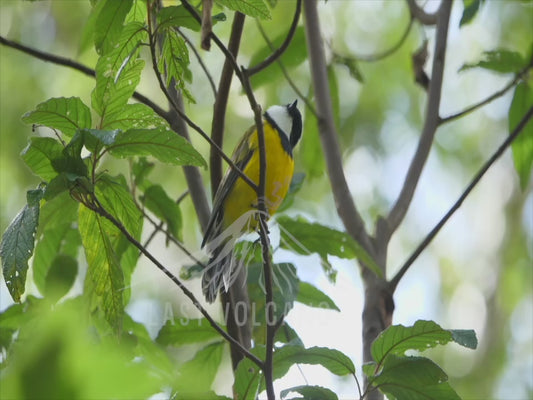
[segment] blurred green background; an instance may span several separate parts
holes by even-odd
[[[450,375],[452,385],[464,399],[527,399],[533,397],[533,198],[531,181],[525,191],[521,190],[509,151],[498,161],[400,283],[395,299],[394,323],[411,324],[418,319],[432,319],[447,328],[476,329],[480,345],[476,352],[451,345],[430,354]],[[435,30],[414,25],[404,45],[392,56],[378,62],[357,62],[365,82],[355,81],[345,66],[332,64],[331,80],[336,103],[346,174],[356,203],[371,231],[376,217],[388,211],[400,189],[423,123],[426,95],[412,80],[411,54],[427,39],[431,56]],[[388,257],[390,277],[454,202],[480,166],[507,136],[507,114],[512,96],[512,90],[479,111],[441,127],[406,219],[392,241]],[[25,192],[39,183],[19,157],[31,136],[51,133],[22,124],[20,116],[48,98],[78,96],[88,105],[94,81],[78,72],[35,59],[14,49],[0,46],[0,227],[3,232],[25,202]],[[476,69],[458,73],[464,63],[477,61],[483,51],[504,47],[527,55],[533,39],[533,1],[490,1],[483,3],[474,22],[459,29],[464,2],[456,0],[452,11],[440,115],[448,116],[492,94],[513,78]],[[317,258],[300,258],[279,250],[274,257],[295,262],[301,279],[318,285],[338,304],[342,312],[318,311],[298,304],[288,319],[308,346],[317,345],[337,347],[361,364],[361,333],[362,288],[356,264],[342,260],[332,260],[339,273],[336,286],[330,283],[322,272]],[[93,67],[97,57],[93,49],[79,51],[90,6],[89,1],[0,1],[0,35],[35,48],[74,59]],[[404,31],[409,21],[406,3],[398,0],[332,0],[320,4],[321,22],[330,61],[335,54],[347,57],[372,55],[392,46]],[[341,228],[327,180],[312,118],[306,113],[307,125],[297,156],[297,172],[307,172],[307,178],[289,213],[305,215],[324,224]],[[191,308],[147,261],[141,260],[134,276],[131,302],[128,310],[134,319],[144,322],[152,335],[157,331],[170,307],[174,315],[195,315]],[[264,108],[272,104],[289,102],[297,97],[275,64],[255,81],[257,96]],[[190,88],[197,104],[186,104],[190,117],[209,133],[213,96],[196,60],[191,56],[194,80]],[[238,85],[234,81],[226,121],[226,149],[230,152],[242,132],[252,123],[252,113]],[[294,5],[292,1],[279,0],[271,21],[261,23],[271,40],[287,31]],[[244,66],[265,46],[255,21],[247,19],[239,61]],[[176,198],[186,189],[182,171],[158,164],[153,175]],[[185,244],[194,251],[199,251],[200,233],[189,198],[182,205]],[[319,367],[304,368],[305,377],[316,384],[333,385],[339,396],[353,396],[352,382],[323,376]],[[311,93],[308,61],[293,67],[287,56],[288,72],[303,94]],[[161,236],[152,246],[162,261],[178,271],[184,257],[177,250],[167,249]],[[165,106],[150,67],[146,67],[138,91]],[[223,59],[216,49],[200,53],[217,82]],[[215,25],[215,32],[227,42],[232,12],[226,11],[228,19]],[[0,288],[0,310],[12,304],[3,279]],[[208,145],[191,131],[194,146],[208,159]],[[285,379],[297,384],[303,379],[297,370]],[[126,164],[118,163],[107,166],[112,172],[125,171]],[[223,392],[229,390],[222,377],[217,380]],[[199,42],[198,35],[187,32],[194,44]],[[27,292],[38,294],[29,282]],[[198,281],[189,282],[198,293]],[[202,172],[209,188],[207,170]],[[220,313],[216,305],[209,310]]]

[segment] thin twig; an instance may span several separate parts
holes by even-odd
[[[388,243],[390,237],[400,224],[405,217],[421,175],[424,166],[429,155],[435,134],[439,123],[439,111],[443,79],[448,29],[452,3],[451,1],[443,0],[438,12],[438,20],[432,72],[428,95],[428,100],[424,126],[418,144],[417,148],[409,167],[403,186],[399,195],[386,220],[388,229],[380,230],[384,236],[377,239],[381,242]]]
[[[301,12],[301,6],[302,0],[297,0],[296,4],[295,13],[288,33],[284,41],[279,48],[274,51],[264,60],[256,65],[248,68],[247,71],[249,77],[250,77],[257,73],[266,68],[275,61],[279,59],[286,50],[290,44],[294,36],[296,29],[298,25],[299,19]]]
[[[222,42],[217,35],[211,32],[210,37],[224,54],[226,58],[230,61],[236,75],[242,83],[243,78],[241,74],[241,71],[235,59],[231,53]],[[201,24],[201,18],[199,14],[195,8],[186,0],[180,0],[185,9]]]
[[[300,90],[294,82],[290,76],[281,59],[277,59],[276,61],[280,68],[286,80],[294,91],[298,96],[306,105],[307,109],[317,118],[317,113],[313,105],[309,100]],[[262,36],[265,41],[271,50],[275,50],[272,43],[266,34],[260,22],[257,20],[258,29]]]
[[[441,125],[455,120],[480,108],[498,98],[502,96],[515,86],[528,72],[533,66],[530,61],[529,65],[516,75],[516,77],[500,90],[487,97],[487,98],[479,102],[468,107],[461,111],[451,115],[444,117],[440,118],[439,123]]]
[[[187,36],[183,33],[181,29],[176,28],[176,30],[182,37],[195,56],[200,66],[207,78],[209,82],[215,98],[217,97],[217,90],[212,76],[195,46],[194,45]]]
[[[318,116],[319,131],[337,211],[347,231],[355,240],[361,244],[370,255],[374,255],[374,249],[361,217],[357,210],[347,184],[343,169],[341,152],[333,117],[333,111],[328,81],[324,50],[319,21],[316,0],[306,0],[304,4],[305,25],[310,67],[315,94],[316,108]]]
[[[524,127],[533,116],[533,107],[531,107],[521,120],[516,127],[495,152],[479,170],[465,190],[451,208],[429,233],[415,250],[389,283],[392,292],[395,290],[399,282],[406,272],[421,253],[431,242],[443,226],[460,206],[488,170],[510,145],[523,130]]]
[[[13,48],[33,56],[38,59],[71,68],[83,73],[86,75],[94,78],[96,75],[95,70],[88,67],[80,63],[67,58],[38,50],[0,36],[0,44]],[[166,119],[166,111],[143,95],[136,91],[133,94],[133,98],[153,109],[155,113],[165,119]]]
[[[438,18],[438,12],[432,14],[425,11],[417,5],[416,0],[406,0],[412,17],[416,19],[425,25],[436,25]],[[451,0],[442,0],[441,7],[443,2],[450,1],[451,3]]]
[[[128,241],[134,245],[139,250],[168,277],[173,281],[192,302],[194,305],[208,321],[213,328],[226,340],[230,343],[239,348],[242,353],[253,362],[261,368],[263,368],[263,362],[258,358],[243,347],[224,330],[210,315],[207,311],[200,303],[193,294],[177,277],[164,266],[140,243],[131,235],[123,225],[108,212],[101,205],[97,198],[93,197],[93,203],[84,203],[85,206],[111,222],[114,226],[118,228]]]
[[[227,106],[230,89],[234,70],[233,65],[229,58],[225,58],[219,82],[219,89],[215,101],[213,109],[213,116],[211,128],[211,138],[221,149],[223,146],[223,139]],[[244,26],[245,15],[236,11],[233,21],[228,46],[230,52],[234,58],[237,56]],[[222,165],[220,155],[212,148],[210,152],[210,171],[212,194],[215,195],[222,177]]]
[[[222,157],[239,175],[249,186],[255,189],[257,185],[236,166],[235,164],[211,138],[196,124],[190,119],[176,103],[170,94],[164,82],[157,65],[155,43],[155,41],[153,36],[150,18],[148,18],[149,31],[150,51],[153,69],[159,84],[160,88],[176,113],[193,129],[199,133],[211,146],[215,147]]]
[[[405,42],[410,32],[413,25],[414,19],[411,14],[409,22],[407,26],[398,41],[389,48],[378,53],[365,55],[361,54],[350,57],[346,57],[339,55],[335,52],[333,52],[334,56],[346,59],[353,59],[357,61],[364,62],[376,62],[381,60],[391,55],[399,49]]]

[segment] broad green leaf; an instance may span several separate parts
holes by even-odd
[[[115,43],[119,40],[123,25],[124,20],[132,5],[132,0],[123,0],[119,1],[113,0],[99,0],[105,2],[96,19],[94,30],[94,39],[96,51],[101,55],[107,53],[112,50]]]
[[[391,326],[381,333],[372,344],[371,351],[374,360],[379,364],[391,354],[402,355],[408,350],[415,350],[422,351],[435,346],[445,344],[455,340],[452,331],[441,328],[438,324],[433,321],[417,320],[413,326],[407,327],[400,325]],[[457,343],[463,345],[474,345],[471,338],[474,334],[473,331],[457,331],[456,336],[458,339]],[[462,340],[466,334],[470,338],[467,340]]]
[[[58,98],[52,98],[38,105],[35,110],[28,112],[22,116],[22,120],[26,123],[36,124],[59,130],[68,137],[72,137],[77,129],[88,128],[91,126],[91,114],[89,108],[77,97],[73,97],[67,98],[62,97]]]
[[[478,341],[474,330],[462,330],[454,329],[450,331],[454,342],[464,347],[472,349],[477,349]]]
[[[504,49],[500,49],[492,51],[487,51],[483,53],[483,57],[479,62],[465,64],[458,70],[461,71],[478,67],[501,73],[516,73],[523,69],[526,65],[526,62],[520,53]]]
[[[147,9],[146,4],[146,0],[133,0],[132,6],[125,18],[124,22],[126,24],[130,22],[139,22],[144,23],[146,20]]]
[[[59,141],[53,138],[41,137],[32,137],[27,147],[22,151],[21,156],[32,172],[44,180],[48,182],[58,174],[52,166],[52,161],[62,156],[63,147]]]
[[[278,208],[277,212],[280,213],[285,210],[289,208],[293,204],[295,196],[299,191],[303,185],[306,175],[305,173],[295,173],[292,178],[290,186],[288,192],[279,208]]]
[[[168,320],[159,332],[157,338],[155,339],[158,344],[165,345],[179,346],[187,344],[197,343],[215,339],[220,337],[220,333],[216,332],[205,318],[200,319],[186,319]]]
[[[262,378],[262,371],[257,365],[247,358],[243,358],[239,363],[234,374],[235,377],[233,387],[235,400],[256,400]],[[265,354],[265,350],[264,346],[256,346],[249,351],[260,359],[264,359]]]
[[[298,27],[291,42],[286,50],[282,55],[279,60],[273,63],[252,77],[252,83],[254,87],[259,87],[266,84],[271,84],[277,79],[283,77],[283,72],[279,64],[279,61],[286,69],[296,67],[302,63],[307,59],[307,51],[305,35],[303,27]],[[272,54],[273,48],[278,49],[286,38],[286,32],[276,37],[272,42],[272,47],[265,43],[257,52],[253,54],[250,63],[252,67],[263,61]]]
[[[266,5],[263,0],[217,0],[218,3],[232,10],[240,12],[247,15],[251,17],[263,19],[271,19],[270,11]]]
[[[72,287],[78,271],[78,267],[76,259],[68,255],[62,254],[58,254],[53,260],[52,262],[46,278],[45,285],[44,296],[54,302],[58,300],[66,294]]]
[[[296,300],[297,301],[308,306],[317,308],[330,309],[340,311],[340,310],[330,297],[314,286],[309,283],[300,281],[299,286],[298,294]]]
[[[280,395],[282,399],[290,399],[286,396],[290,393],[293,392],[301,394],[305,400],[337,400],[338,398],[336,394],[331,390],[327,388],[319,386],[310,386],[307,385],[303,386],[298,386],[287,389],[281,391]],[[301,397],[291,399],[302,399]]]
[[[463,12],[460,22],[459,26],[461,27],[464,25],[468,24],[473,20],[477,13],[479,9],[481,4],[485,1],[483,0],[463,0],[464,9]]]
[[[286,345],[274,351],[274,379],[282,378],[293,364],[304,364],[321,365],[335,375],[342,376],[350,374],[355,374],[355,368],[351,359],[338,350],[322,347],[316,347],[306,348],[295,345]]]
[[[179,239],[181,238],[182,220],[180,208],[178,204],[169,197],[161,185],[152,185],[145,190],[142,198],[143,204],[159,218],[166,223],[173,236]]]
[[[280,343],[291,344],[303,347],[303,342],[294,329],[285,322],[284,322],[277,331],[275,336],[274,343]]]
[[[289,313],[296,298],[299,282],[294,265],[289,263],[281,263],[279,264],[274,264],[272,269],[273,283],[273,306],[272,304],[273,319],[268,322],[274,324]],[[262,344],[266,342],[266,332],[265,328],[267,319],[265,307],[265,290],[263,266],[262,261],[250,263],[245,260],[244,263],[248,269],[247,279],[251,308],[251,313],[250,317],[252,321],[253,331],[253,335],[255,343]],[[260,246],[252,246],[249,253],[252,257],[258,249],[260,255]]]
[[[151,108],[141,103],[136,103],[134,104],[126,104],[114,113],[108,113],[102,126],[101,129],[108,130],[113,130],[118,129],[124,131],[133,128],[143,128],[148,129],[165,128],[169,127],[167,122],[153,111]]]
[[[68,301],[68,304],[58,304],[52,312],[48,307],[39,307],[39,318],[32,318],[31,323],[25,325],[26,339],[22,345],[13,347],[13,362],[3,370],[2,383],[2,398],[19,399],[146,399],[160,392],[162,387],[169,383],[161,379],[153,372],[154,368],[141,360],[132,361],[132,355],[127,353],[123,343],[110,345],[96,340],[83,315],[85,311],[79,302]]]
[[[90,47],[94,46],[94,42],[95,30],[96,22],[100,13],[102,9],[106,3],[105,1],[100,1],[96,2],[92,1],[91,0],[92,8],[86,23],[81,32],[81,36],[80,40],[79,51],[80,54],[86,51]]]
[[[377,387],[391,399],[429,400],[459,400],[460,398],[447,382],[448,378],[445,372],[437,365],[427,358],[419,357],[398,357],[391,355],[386,360],[381,373],[372,381],[372,385]]]
[[[118,43],[114,46],[112,51],[100,57],[96,66],[96,86],[92,93],[92,108],[102,117],[101,126],[105,125],[105,119],[108,114],[116,114],[120,112],[132,95],[136,87],[140,80],[140,75],[144,65],[144,61],[137,58],[140,44],[147,41],[147,33],[144,25],[138,22],[132,22],[124,26]]]
[[[197,352],[193,359],[183,364],[180,368],[180,373],[176,385],[177,391],[186,398],[199,398],[196,394],[208,392],[213,382],[218,370],[222,357],[224,346],[224,341],[218,341],[208,345]]]
[[[163,43],[159,65],[159,70],[162,75],[166,77],[166,82],[167,86],[170,86],[173,79],[177,88],[181,89],[182,93],[192,102],[195,102],[192,96],[185,87],[185,81],[192,81],[192,75],[188,68],[189,62],[189,56],[187,47],[183,38],[173,29],[165,29]]]
[[[134,178],[134,184],[143,190],[147,188],[150,184],[147,177],[152,171],[155,165],[153,162],[148,162],[145,157],[140,157],[134,161],[132,167],[131,167]]]
[[[511,143],[514,165],[519,177],[522,190],[525,190],[529,182],[533,165],[533,119],[530,119],[516,139]],[[520,82],[515,89],[513,99],[509,111],[509,134],[515,129],[520,121],[533,106],[533,88],[526,82]]]
[[[110,222],[84,206],[80,206],[78,222],[82,241],[85,251],[88,267],[85,282],[84,294],[88,297],[91,310],[99,309],[103,311],[107,321],[116,333],[120,333],[124,311],[123,295],[124,285],[124,276],[119,264],[119,260],[111,243],[110,237],[115,237],[119,234],[117,229]]]
[[[280,227],[281,239],[280,243],[281,247],[292,251],[298,254],[308,255],[312,253],[316,253],[320,255],[322,259],[327,260],[327,256],[331,255],[347,259],[356,258],[373,271],[379,276],[381,276],[381,271],[377,265],[364,249],[347,234],[337,230],[316,223],[312,223],[301,217],[294,219],[287,217],[280,217],[276,219]]]
[[[325,174],[325,163],[318,130],[318,123],[316,117],[311,113],[306,113],[303,131],[306,133],[303,136],[301,141],[298,160],[302,163],[305,170],[310,179],[321,177]]]
[[[36,237],[38,241],[35,247],[35,251],[32,263],[33,280],[39,291],[43,294],[45,290],[45,281],[52,262],[56,255],[61,253],[76,258],[81,241],[78,230],[72,226],[77,217],[78,211],[78,203],[73,200],[66,191],[51,200],[44,203],[40,212],[40,223]]]
[[[29,259],[32,255],[34,248],[35,235],[39,221],[39,213],[40,207],[39,203],[44,193],[41,188],[27,191],[27,203],[10,224],[4,233],[0,245],[0,256],[2,260],[2,269],[5,282],[8,289],[12,297],[15,302],[20,302],[20,297],[24,293]]]
[[[163,162],[175,165],[185,165],[206,166],[206,162],[187,140],[173,132],[165,129],[131,129],[125,132],[118,134],[114,144],[107,147],[109,152],[113,155],[119,157],[144,156],[152,156]]]
[[[200,31],[201,26],[199,22],[182,6],[168,6],[170,7],[165,7],[160,10],[157,17],[158,23],[158,28],[163,29],[177,27],[184,27],[190,29],[194,31]]]
[[[112,177],[108,175],[100,176],[95,188],[95,192],[98,199],[104,208],[109,213],[124,226],[126,230],[132,237],[138,241],[141,239],[141,235],[143,223],[143,217],[141,212],[137,207],[128,188],[124,177],[120,175],[116,177]],[[124,276],[124,299],[126,304],[129,299],[130,291],[129,287],[132,274],[137,262],[139,255],[138,249],[129,242],[126,237],[117,231],[112,231],[109,234],[114,251],[120,262],[122,272]]]

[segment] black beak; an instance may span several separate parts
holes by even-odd
[[[294,111],[297,107],[297,98],[293,103],[288,105],[288,109],[291,111]]]

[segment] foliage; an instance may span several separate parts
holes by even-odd
[[[229,323],[217,324],[191,296],[186,301],[201,311],[204,317],[168,318],[153,336],[127,313],[132,293],[131,282],[141,252],[151,254],[142,242],[148,221],[166,227],[167,243],[192,242],[191,218],[160,175],[153,172],[165,164],[172,167],[172,175],[179,175],[177,166],[207,168],[202,146],[177,133],[167,113],[145,103],[133,103],[138,86],[151,69],[164,92],[180,91],[191,108],[202,95],[195,85],[203,76],[192,60],[185,33],[201,32],[201,24],[185,5],[156,8],[153,0],[93,1],[83,35],[82,51],[92,43],[97,57],[92,95],[48,98],[23,115],[22,121],[48,134],[31,137],[20,157],[41,183],[26,194],[27,201],[3,233],[0,252],[4,281],[15,304],[0,313],[1,397],[134,398],[160,394],[177,399],[226,399],[215,388],[217,373],[226,368],[224,331]],[[474,330],[443,329],[434,321],[417,320],[413,326],[393,325],[381,333],[370,347],[373,360],[358,371],[351,357],[334,348],[334,339],[328,338],[322,346],[307,347],[288,321],[298,303],[317,310],[341,311],[335,300],[313,284],[300,279],[296,262],[273,262],[273,302],[267,305],[263,255],[260,246],[242,240],[235,251],[248,268],[247,287],[252,306],[253,346],[234,371],[233,392],[236,399],[254,399],[271,384],[265,373],[269,341],[273,343],[271,380],[283,379],[295,365],[319,365],[334,376],[354,378],[353,387],[361,398],[379,390],[391,399],[460,399],[447,373],[435,362],[418,354],[429,348],[454,343],[473,350],[478,346]],[[327,277],[335,283],[337,259],[357,261],[377,279],[385,279],[384,269],[365,247],[344,231],[288,213],[297,196],[312,180],[318,189],[324,169],[319,134],[320,118],[309,111],[306,116],[301,158],[305,173],[296,174],[275,222],[280,230],[279,248],[308,261],[316,254]],[[462,71],[481,69],[514,77],[514,94],[509,110],[509,133],[513,130],[533,106],[533,92],[528,74],[532,57],[503,47],[484,52],[479,62],[463,63]],[[284,81],[286,70],[301,69],[308,59],[305,30],[299,25],[289,46],[277,62],[250,79],[253,87],[269,92],[273,83]],[[338,66],[346,67],[351,80],[362,84],[370,79],[359,59],[333,53],[328,75],[336,123],[349,121],[341,98],[344,92]],[[238,12],[264,24],[281,22],[278,7],[261,0],[217,0],[212,22],[227,27],[226,16]],[[531,120],[512,144],[514,165],[524,192],[529,185],[533,160],[533,124]],[[338,399],[333,389],[315,385],[283,387],[281,398]],[[250,66],[261,62],[285,41],[286,32],[273,30],[272,41],[249,50]],[[485,1],[465,0],[460,26],[471,25]],[[180,273],[181,280],[197,277],[201,262]],[[25,292],[32,283],[41,297]],[[316,106],[311,92],[305,100]],[[270,307],[275,321],[268,321]],[[367,382],[358,380],[363,372]]]

